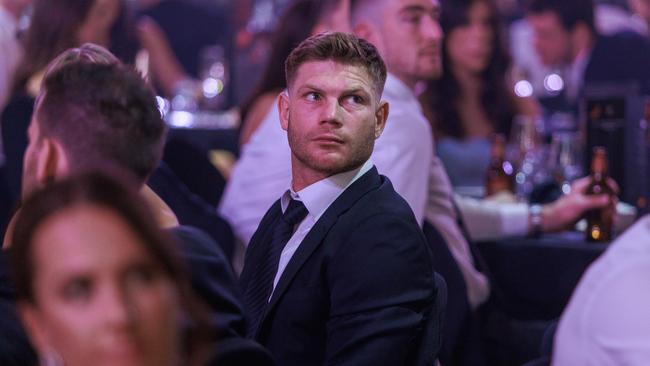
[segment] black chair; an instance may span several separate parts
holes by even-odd
[[[210,205],[192,192],[185,185],[163,161],[160,165],[151,175],[147,183],[152,190],[168,205],[176,215],[181,225],[186,225],[198,228],[209,234],[219,245],[230,261],[232,258],[234,247],[234,234],[228,222],[217,213],[216,207]]]
[[[444,320],[447,303],[447,286],[444,278],[436,272],[434,272],[434,281],[436,285],[436,291],[435,298],[432,303],[426,314],[426,320],[420,344],[416,355],[417,359],[414,365],[419,366],[434,366],[437,359],[442,345]]]
[[[550,365],[551,361],[551,357],[553,350],[553,341],[557,330],[558,322],[556,321],[550,324],[546,329],[544,333],[540,347],[540,357],[536,359],[530,361],[521,366],[546,366]]]
[[[447,285],[447,304],[443,326],[443,340],[439,355],[440,363],[446,366],[463,365],[479,366],[484,364],[478,319],[471,309],[467,296],[467,287],[463,276],[444,239],[433,225],[425,221],[423,230],[432,251],[434,267],[438,273],[444,277]]]
[[[180,137],[175,137],[171,136],[166,143],[164,153],[163,160],[174,173],[187,187],[191,192],[197,195],[210,205],[217,208],[226,185],[226,180],[208,159],[208,149],[185,139]],[[193,133],[200,133],[197,131],[188,130],[183,132],[188,134]],[[180,133],[173,130],[170,135]]]

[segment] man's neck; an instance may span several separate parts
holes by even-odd
[[[333,174],[328,174],[312,172],[301,172],[297,169],[292,169],[292,180],[291,187],[294,192],[298,192],[307,187],[317,182],[327,178]]]
[[[406,76],[394,73],[392,73],[389,69],[389,73],[390,73],[397,79],[403,83],[411,92],[415,92],[417,83],[421,80],[410,78]]]
[[[585,30],[583,35],[576,38],[573,45],[572,50],[570,63],[573,64],[582,58],[587,57],[591,50],[595,41],[597,35],[592,32]]]

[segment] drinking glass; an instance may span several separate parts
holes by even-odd
[[[581,136],[578,132],[572,131],[557,131],[552,134],[551,145],[549,150],[548,169],[557,183],[561,186],[563,193],[570,193],[570,185],[572,181],[580,177],[584,174],[582,166],[582,149],[583,145]]]
[[[224,105],[226,98],[226,90],[229,80],[229,67],[223,47],[216,45],[206,47],[201,51],[200,60],[199,76],[201,80],[202,105],[203,109],[216,110],[220,109]]]
[[[516,195],[521,199],[527,199],[535,186],[543,180],[545,174],[545,170],[542,163],[544,152],[540,138],[541,120],[525,116],[515,116],[511,131],[509,160],[517,166],[517,170],[515,176],[515,186]]]

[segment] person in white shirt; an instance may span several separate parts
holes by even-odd
[[[610,245],[606,252],[597,259],[587,270],[580,281],[561,317],[554,341],[552,364],[557,366],[568,365],[572,366],[591,365],[647,365],[650,359],[650,215],[646,215]]]
[[[0,0],[0,56],[0,88],[0,111],[3,109],[11,92],[14,72],[22,55],[22,48],[17,38],[18,25],[18,21],[23,12],[31,2],[31,0]]]

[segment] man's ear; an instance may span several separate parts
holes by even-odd
[[[586,23],[582,22],[578,22],[569,33],[571,38],[572,46],[573,44],[574,53],[571,57],[575,58],[579,52],[590,47],[592,40],[593,35],[592,31]]]
[[[55,178],[67,175],[70,171],[70,165],[65,151],[62,146],[57,140],[50,138],[43,138],[42,145],[38,153],[38,159],[36,167],[36,180],[42,185],[52,182]]]
[[[290,102],[290,98],[286,90],[279,94],[278,105],[278,109],[280,118],[280,122],[282,129],[286,131],[288,130]]]
[[[380,101],[380,105],[375,114],[376,123],[375,126],[375,139],[380,137],[386,125],[387,120],[389,113],[389,103],[385,101]]]
[[[364,39],[374,45],[379,51],[383,56],[383,44],[380,42],[382,41],[377,30],[376,25],[367,20],[362,20],[352,25],[352,30],[353,34],[360,38]]]

